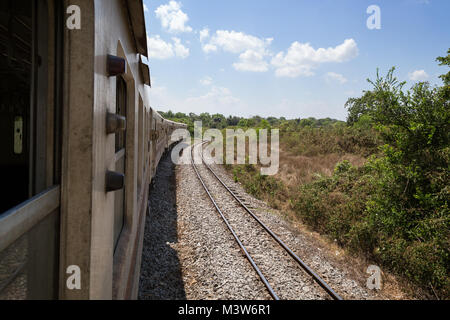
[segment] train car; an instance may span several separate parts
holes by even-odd
[[[147,39],[142,0],[1,0],[0,5],[0,138],[1,144],[0,167],[4,177],[0,190],[0,299],[137,299],[144,228],[148,203],[149,187],[161,156],[175,142],[170,139],[171,132],[186,126],[165,120],[152,108],[147,93],[150,82],[149,68],[141,59],[147,56]]]

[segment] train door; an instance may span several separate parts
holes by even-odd
[[[114,221],[114,245],[116,247],[124,226],[125,216],[125,187],[115,192]],[[117,173],[125,175],[126,161],[126,130],[116,133],[115,139],[115,153],[116,151],[115,160],[115,170]],[[116,82],[116,114],[123,117],[127,117],[127,84],[122,76],[118,76]]]
[[[2,176],[0,192],[0,299],[53,299],[58,297],[58,253],[60,190],[60,181],[61,91],[61,81],[63,25],[62,21],[63,13],[60,1],[44,0],[1,0],[0,5],[0,169]]]

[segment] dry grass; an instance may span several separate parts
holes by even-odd
[[[277,197],[272,197],[262,193],[258,195],[261,199],[266,201],[274,208],[284,210],[290,220],[294,221],[299,220],[293,209],[292,202],[288,199],[295,199],[298,193],[298,187],[310,183],[320,177],[331,177],[337,164],[345,160],[349,161],[354,167],[361,167],[366,162],[366,158],[360,155],[354,154],[339,154],[335,153],[314,155],[315,156],[298,155],[292,152],[289,152],[287,146],[281,146],[280,151],[280,166],[278,174],[272,177],[278,181],[281,181],[283,187],[278,190]]]
[[[365,163],[366,159],[360,155],[350,154],[346,154],[342,155],[338,154],[328,154],[313,156],[305,156],[292,154],[282,149],[280,151],[280,169],[276,178],[280,179],[287,187],[293,187],[311,182],[318,176],[332,176],[334,169],[338,163],[347,160],[354,166],[359,167]]]
[[[306,224],[295,209],[295,201],[300,197],[299,188],[323,177],[332,177],[337,164],[347,160],[355,167],[361,167],[366,163],[367,159],[364,155],[355,153],[341,152],[325,153],[322,147],[317,153],[305,152],[300,154],[282,142],[280,148],[280,168],[278,174],[265,180],[257,179],[260,166],[240,166],[240,171],[231,166],[227,167],[251,194],[264,201],[271,207],[278,210],[286,220],[290,222],[293,228],[309,233],[319,240],[327,251],[337,253],[336,258],[343,265],[350,264],[358,271],[355,275],[365,270],[369,264],[376,264],[366,255],[348,251],[340,246],[322,230],[313,231],[312,227]],[[426,292],[413,285],[401,277],[395,276],[385,269],[384,274],[384,286],[380,297],[387,299],[401,299],[428,298]],[[337,206],[347,201],[342,193],[335,191],[328,194],[327,205]],[[275,193],[267,192],[267,181],[281,181],[275,188]]]

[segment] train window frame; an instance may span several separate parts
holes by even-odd
[[[150,116],[151,112],[150,112],[149,108],[145,107],[146,115],[146,130],[144,134],[146,152],[145,157],[145,172],[148,180],[149,179],[150,179],[149,175],[150,161],[150,136],[149,138],[150,130]]]
[[[143,185],[144,163],[144,135],[145,129],[144,114],[145,114],[143,100],[140,94],[138,94],[138,131],[138,137],[137,141],[138,147],[138,167],[137,174],[138,192],[138,196],[143,189]]]
[[[114,252],[117,248],[126,223],[127,201],[126,182],[124,188],[115,192],[114,217],[113,240]],[[116,108],[115,113],[126,118],[128,123],[129,104],[128,91],[128,84],[126,80],[123,76],[116,76]],[[115,134],[115,166],[123,160],[122,169],[122,172],[126,178],[128,172],[127,167],[128,158],[127,155],[127,138],[128,128],[125,130]],[[122,193],[121,198],[122,205],[121,214],[119,215],[116,207],[117,203],[116,198],[119,192]],[[117,167],[115,171],[119,171]]]
[[[134,78],[133,69],[135,55],[127,56],[125,53],[122,41],[118,39],[115,55],[125,59],[127,67],[125,73],[121,75],[127,84],[128,94],[127,129],[126,137],[127,137],[125,153],[127,158],[125,181],[125,200],[124,223],[122,231],[112,252],[112,269],[113,275],[112,279],[113,285],[113,296],[114,298],[120,289],[114,284],[123,283],[127,281],[123,270],[126,257],[136,244],[135,240],[133,236],[137,226],[141,220],[140,209],[143,203],[138,195],[139,187],[137,182],[138,168],[138,132],[139,96],[140,90],[138,90],[140,83]]]
[[[126,118],[127,118],[128,106],[128,92],[127,83],[125,79],[121,76],[116,76],[116,108],[115,113]],[[126,148],[126,144],[127,140],[126,134],[127,130],[125,130],[115,134],[115,154],[119,153]],[[122,103],[118,102],[123,94],[122,100],[123,99]],[[123,106],[123,109],[120,108]]]
[[[26,153],[28,157],[28,198],[3,212],[0,212],[0,256],[19,241],[25,240],[28,244],[27,249],[26,266],[22,272],[26,275],[25,295],[27,299],[54,299],[58,297],[58,262],[60,226],[59,221],[60,216],[61,172],[60,168],[61,154],[60,138],[62,130],[62,96],[63,84],[61,80],[63,76],[63,6],[59,1],[51,0],[42,1],[30,0],[28,4],[31,11],[30,40],[31,52],[29,73],[30,77],[28,91],[29,97],[29,111],[27,128],[22,128],[22,149],[19,155]],[[7,291],[9,283],[1,288]],[[15,8],[9,4],[9,9]],[[25,16],[21,16],[22,23]],[[18,12],[11,11],[14,15]]]
[[[116,55],[126,60],[126,73],[119,76],[124,80],[127,88],[127,99],[126,97],[127,107],[126,117],[127,123],[125,147],[120,153],[120,155],[126,157],[125,168],[124,204],[123,217],[123,223],[121,231],[114,243],[113,250],[113,269],[114,277],[118,277],[116,267],[120,264],[120,260],[128,246],[129,236],[134,222],[137,203],[136,204],[137,181],[136,177],[137,171],[137,156],[136,151],[137,139],[136,132],[137,126],[136,119],[138,110],[136,96],[136,83],[132,73],[130,65],[120,40],[117,43],[117,48]]]

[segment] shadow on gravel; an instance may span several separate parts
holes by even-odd
[[[182,275],[181,267],[177,251],[170,246],[178,242],[177,232],[177,217],[175,167],[171,160],[170,153],[166,153],[161,160],[150,194],[150,208],[146,221],[142,261],[139,291],[139,300],[185,300],[186,297]]]

